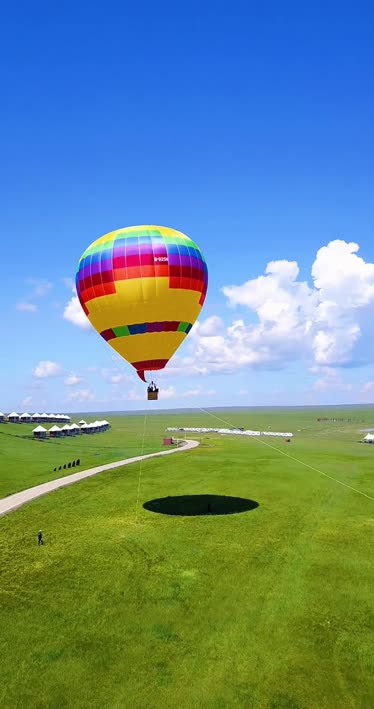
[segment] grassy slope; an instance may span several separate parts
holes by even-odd
[[[372,555],[373,503],[253,440],[220,439],[206,435],[200,448],[179,456],[143,463],[139,503],[169,495],[214,493],[247,497],[259,502],[259,508],[243,515],[182,518],[159,515],[136,508],[139,465],[89,480],[46,497],[0,520],[1,545],[0,550],[0,706],[5,707],[195,707],[324,708],[367,707],[373,704],[372,609]],[[271,444],[373,496],[372,474],[374,448],[355,443],[356,431],[326,435],[306,413],[302,421],[307,430],[288,447],[281,440]],[[294,413],[271,419],[284,430],[294,427]],[[41,550],[35,546],[35,532],[41,526],[49,543]],[[149,436],[164,429],[165,420],[149,419]],[[202,415],[190,416],[190,423],[209,425]],[[239,414],[244,426],[256,427],[250,416]],[[224,413],[234,424],[235,414]]]
[[[76,471],[69,469],[54,472],[54,468],[80,458],[80,470],[138,455],[143,447],[143,431],[144,417],[119,418],[113,417],[111,430],[98,434],[41,441],[33,440],[31,431],[36,426],[12,424],[0,425],[0,498],[29,487],[40,484],[57,477],[62,477]],[[147,428],[144,444],[144,454],[162,449],[162,431],[157,426]]]

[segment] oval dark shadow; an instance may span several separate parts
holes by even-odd
[[[259,503],[252,500],[238,497],[204,494],[206,495],[194,495],[172,496],[151,500],[144,503],[142,508],[156,513],[168,515],[181,516],[226,515],[247,512],[257,508]]]

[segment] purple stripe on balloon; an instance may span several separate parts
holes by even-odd
[[[190,258],[188,255],[170,254],[168,260],[169,260],[169,264],[175,266],[188,267],[191,265]]]
[[[157,332],[161,332],[164,331],[165,327],[165,324],[162,322],[158,322],[160,323],[154,322],[156,323],[147,323],[147,333]]]
[[[128,247],[126,244],[125,254],[126,256],[130,256],[139,255],[139,247],[130,245]]]
[[[161,255],[167,255],[167,250],[165,245],[163,244],[159,244],[161,245],[153,245],[152,251],[154,254]]]
[[[191,264],[192,268],[197,268],[195,269],[203,270],[203,263],[201,260],[201,259],[195,257],[191,257]]]
[[[175,266],[179,266],[181,262],[181,258],[179,254],[168,254],[168,260],[169,264]]]
[[[91,268],[90,266],[86,266],[86,267],[80,270],[78,276],[78,282],[90,277],[91,275]]]
[[[100,266],[100,271],[103,272],[112,270],[112,258],[108,259],[109,258],[106,259],[101,261]],[[93,271],[90,272],[93,273]]]
[[[101,264],[98,262],[96,262],[91,264],[90,273],[90,275],[93,275],[101,272]]]

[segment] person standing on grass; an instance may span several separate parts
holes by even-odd
[[[40,530],[37,535],[38,542],[38,546],[44,545],[44,541],[42,531]]]

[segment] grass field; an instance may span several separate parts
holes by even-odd
[[[253,428],[293,431],[296,437],[289,446],[283,440],[269,439],[270,447],[256,440],[205,435],[195,450],[106,473],[54,493],[0,519],[0,706],[5,708],[116,707],[182,707],[284,709],[366,709],[374,705],[373,618],[373,500],[321,475],[317,469],[374,498],[374,446],[359,444],[362,429],[374,425],[374,410],[322,410],[232,411],[212,412],[230,424]],[[9,425],[0,436],[0,481],[7,493],[52,478],[56,450],[62,458],[77,441],[39,443],[14,436]],[[144,417],[113,417],[111,432],[79,440],[82,468],[139,453],[143,440]],[[159,448],[166,426],[219,425],[218,420],[203,412],[148,416],[144,439],[145,452]],[[215,502],[211,515],[201,514],[205,504],[203,495],[232,496],[252,501],[249,511],[238,514],[214,514],[225,511],[225,501]],[[184,509],[188,516],[157,514],[154,500],[171,497],[157,509],[177,512]],[[39,527],[44,531],[47,546],[38,548],[34,538]],[[316,422],[319,415],[345,419],[337,422]],[[316,470],[305,467],[294,458],[313,466]],[[172,497],[190,496],[180,503]]]
[[[138,455],[143,447],[143,439],[144,417],[113,417],[111,429],[102,433],[57,439],[33,440],[31,431],[36,425],[18,424],[8,424],[0,425],[0,498],[38,484],[73,473],[75,470],[67,469],[54,472],[54,468],[61,466],[80,458],[80,470]],[[150,453],[159,450],[162,443],[162,435],[157,426],[153,429],[147,427],[147,434],[144,440],[144,453]]]

